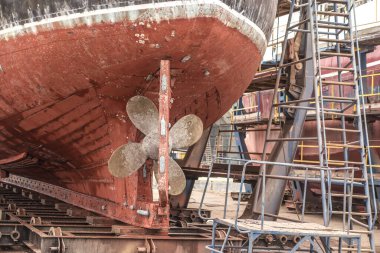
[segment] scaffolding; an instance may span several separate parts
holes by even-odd
[[[228,165],[225,208],[228,204],[227,197],[231,163],[236,161],[244,162],[241,176],[239,197],[235,217],[231,219],[227,219],[225,210],[222,218],[213,219],[213,240],[208,249],[214,252],[270,251],[293,252],[299,251],[322,252],[344,251],[357,252],[375,252],[373,229],[377,214],[377,209],[373,171],[367,125],[363,86],[361,78],[358,45],[356,30],[355,3],[350,0],[327,0],[323,1],[311,0],[298,1],[292,0],[282,48],[282,53],[278,71],[261,160],[223,158]],[[319,184],[321,192],[321,204],[323,211],[323,225],[305,222],[305,205],[302,205],[301,220],[292,220],[278,215],[280,203],[276,200],[282,199],[285,185],[288,180],[303,182],[305,192],[309,183]],[[256,186],[250,210],[251,218],[246,215],[240,216],[240,209],[243,185],[247,178],[246,169],[250,165],[256,165],[261,169],[256,178]],[[287,92],[291,94],[292,99],[285,101],[278,101],[283,70],[294,71],[304,71],[305,83],[301,86],[294,82],[289,85]],[[317,142],[319,164],[301,163],[294,162],[294,157],[300,143]],[[316,122],[316,136],[302,137],[302,129],[305,118],[311,114]],[[231,234],[241,234],[247,241],[238,247],[231,248],[227,241]],[[304,54],[298,54],[298,47],[292,57],[286,55],[291,44],[301,44],[301,39],[306,42]],[[343,159],[331,161],[328,153],[331,148],[342,149]],[[330,228],[332,215],[342,215],[342,229]],[[365,201],[365,212],[354,212],[352,206],[355,199]],[[321,63],[324,58],[336,58],[337,67],[324,67]],[[215,244],[218,228],[226,230],[223,244]],[[333,208],[332,197],[341,199],[343,203],[342,211],[338,211]],[[330,143],[328,132],[341,135],[342,143]],[[201,211],[210,177],[213,173],[211,164],[200,206]],[[340,127],[330,127],[325,123],[331,118],[340,120]],[[324,70],[338,72],[335,77],[326,79],[321,76]],[[279,122],[282,130],[277,137],[273,137],[272,128]],[[369,248],[361,248],[362,235],[368,236]],[[267,157],[268,143],[276,143],[275,151]],[[300,18],[296,23],[291,23],[295,9],[299,10]],[[352,152],[360,152],[360,161],[352,160]],[[356,129],[347,128],[348,118],[355,123]],[[336,92],[332,95],[325,95],[327,87]],[[334,193],[332,187],[340,187],[342,193]],[[305,204],[307,194],[303,191],[302,197]],[[337,239],[337,245],[330,244],[333,238]],[[365,217],[365,221],[357,220],[358,216]],[[295,175],[291,174],[292,169],[299,172]],[[351,80],[347,80],[347,75],[352,75]],[[277,219],[287,221],[278,223]],[[283,117],[277,118],[281,112]],[[295,239],[290,242],[289,238]],[[292,33],[294,38],[290,39]]]

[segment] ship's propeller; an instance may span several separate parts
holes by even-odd
[[[157,162],[159,154],[159,116],[158,109],[151,100],[143,96],[134,96],[128,102],[126,108],[127,113],[130,119],[137,129],[139,129],[145,136],[141,143],[136,143],[130,142],[121,146],[114,151],[108,162],[108,168],[111,174],[117,177],[125,177],[130,175],[142,167],[148,158],[154,160],[153,168],[156,180],[158,179],[158,166]],[[200,138],[203,132],[203,124],[200,118],[195,115],[191,114],[181,118],[171,128],[169,132],[169,149],[175,148],[176,149],[189,147],[197,142]],[[178,195],[182,193],[186,185],[186,178],[181,168],[176,161],[170,158],[169,163],[169,194],[174,195]]]

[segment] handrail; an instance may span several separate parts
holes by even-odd
[[[353,172],[360,169],[356,167],[323,167],[314,165],[306,164],[299,164],[276,162],[265,161],[257,160],[252,160],[233,158],[221,158],[219,159],[228,161],[228,164],[231,165],[231,162],[234,161],[244,162],[243,168],[241,173],[241,177],[239,191],[238,201],[235,216],[235,224],[234,226],[237,232],[244,234],[249,232],[239,227],[239,216],[242,194],[243,190],[243,186],[245,182],[246,172],[247,166],[251,164],[280,166],[304,169],[306,172],[304,182],[306,186],[309,179],[313,179],[308,177],[308,172],[311,170],[316,170],[328,172],[325,178],[326,182],[330,184],[337,183],[341,181],[345,184],[349,183],[353,186],[354,183]],[[265,188],[266,170],[264,169],[261,174],[263,184],[261,184],[261,192],[263,193],[261,201],[261,210],[260,214],[261,220],[261,230],[264,226],[265,208]],[[198,211],[199,216],[204,220],[212,220],[212,218],[208,218],[203,216],[201,211],[203,206],[204,201],[209,182],[212,172],[212,166],[211,164],[205,186]],[[344,180],[339,180],[333,179],[329,176],[332,171],[351,171],[351,179],[348,181],[345,175]],[[224,208],[224,213],[223,217],[226,218],[226,210],[228,203],[225,199]],[[226,192],[225,198],[228,194],[228,183],[227,181]],[[277,179],[281,180],[287,180],[287,176]],[[304,209],[303,207],[302,216],[302,222],[304,219]],[[306,201],[306,194],[304,194],[303,200]],[[351,216],[351,212],[349,209],[348,215]],[[229,167],[228,174],[230,173],[230,165]]]
[[[376,220],[377,220],[377,212],[376,193],[373,176],[372,162],[370,149],[368,147],[367,149],[367,153],[369,165],[369,171],[371,183],[371,192],[373,204],[374,211],[374,215],[373,218],[371,213],[370,216],[372,219],[372,224],[368,224],[369,226],[369,230],[373,230],[374,225]],[[363,108],[364,126],[364,131],[365,143],[363,144],[369,145],[369,140],[367,123],[366,114],[365,102],[363,96],[361,96],[360,99],[360,104]],[[353,12],[353,21],[355,37],[355,44],[354,44],[356,48],[359,48],[357,22],[356,17],[355,4],[352,4]],[[358,50],[357,52],[357,58],[359,77],[358,79],[359,83],[360,92],[363,93],[364,92],[362,78],[361,79],[362,74],[361,71],[360,54]],[[367,175],[367,170],[365,169],[363,174]],[[371,199],[371,198],[367,200],[371,201]],[[352,34],[351,36],[351,41],[352,39]],[[370,202],[370,206],[371,208],[371,202]]]
[[[369,165],[369,171],[371,183],[372,184],[371,188],[371,192],[372,198],[368,200],[370,203],[369,205],[371,206],[371,199],[373,200],[374,215],[372,218],[372,214],[370,214],[372,219],[372,224],[367,224],[369,225],[369,229],[372,230],[377,219],[377,213],[376,192],[373,177],[372,161],[371,154],[371,153],[368,147],[367,149],[367,153]],[[368,129],[367,124],[366,110],[365,105],[364,98],[360,96],[360,103],[363,107],[364,129],[365,145],[369,145]],[[355,37],[355,47],[359,49],[358,32],[356,18],[355,4],[352,5],[353,11],[353,21]],[[358,50],[357,52],[357,61],[359,73],[359,77],[358,80],[359,82],[360,92],[364,93],[363,84],[363,80],[364,79],[360,78],[362,75],[361,71],[360,54]],[[367,175],[367,169],[363,170],[365,175]],[[352,41],[352,37],[351,35],[351,39]]]
[[[274,165],[288,167],[299,168],[304,169],[307,171],[310,169],[315,169],[328,172],[334,171],[345,171],[352,170],[352,176],[354,171],[359,169],[356,167],[342,167],[332,168],[310,165],[289,163],[273,162],[257,160],[247,160],[243,167],[241,178],[239,194],[237,207],[235,217],[235,229],[240,233],[249,233],[249,231],[245,231],[240,229],[238,225],[238,220],[240,208],[241,199],[243,186],[245,179],[246,169],[249,164],[270,165]],[[260,215],[261,221],[261,229],[264,229],[265,205],[265,190],[266,170],[266,166],[263,166],[262,175],[260,175],[262,178],[261,190],[262,194],[261,203],[261,211]],[[335,182],[329,177],[329,173],[327,173],[327,179],[329,183]],[[307,173],[305,173],[305,180],[306,186],[308,181]],[[351,184],[354,184],[353,179],[351,179]],[[351,212],[349,212],[349,216],[351,216]],[[345,180],[346,184],[349,181]],[[301,215],[304,216],[304,211]],[[286,178],[282,179],[286,181]],[[322,196],[323,199],[326,196]]]
[[[310,163],[318,163],[319,165],[319,161],[317,160],[307,160],[303,159],[305,153],[304,148],[318,148],[318,145],[312,145],[308,144],[308,145],[303,144],[303,140],[297,147],[300,148],[300,159],[296,159],[292,160],[295,162]],[[328,157],[331,157],[331,149],[342,149],[342,147],[338,147],[333,145],[332,146],[328,145],[333,143],[329,143],[325,146],[327,146],[327,149]],[[380,149],[380,145],[370,145],[365,148],[367,148],[367,152],[369,152],[369,149]],[[332,162],[331,164],[334,165],[344,165],[344,161],[340,162],[342,163],[337,162],[333,162],[336,160],[329,159],[329,163]],[[380,168],[380,165],[371,165],[374,168]],[[368,167],[371,166],[369,165],[365,165]],[[351,145],[353,146],[357,147],[356,146],[357,145]],[[361,146],[357,146],[358,147],[360,147]]]

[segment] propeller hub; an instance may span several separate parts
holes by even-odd
[[[159,137],[160,139],[159,133],[155,132],[152,132],[145,136],[145,137],[142,142],[142,146],[144,150],[148,157],[154,160],[158,160],[159,156]],[[171,151],[172,147],[170,139],[169,140],[169,152]]]

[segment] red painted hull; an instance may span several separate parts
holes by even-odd
[[[0,29],[0,169],[32,180],[17,182],[54,196],[72,196],[73,204],[132,224],[149,228],[162,228],[168,225],[168,212],[153,201],[151,186],[151,172],[148,166],[145,178],[141,170],[125,179],[114,178],[108,171],[107,162],[114,149],[130,141],[138,142],[143,136],[129,121],[125,108],[130,97],[142,94],[158,104],[160,60],[169,59],[171,66],[173,104],[170,113],[170,120],[172,124],[185,115],[192,113],[200,117],[206,128],[220,118],[243,93],[257,70],[270,35],[277,4],[277,0],[263,1],[250,0],[239,6],[229,6],[229,1],[208,0],[196,1],[173,1],[153,3],[144,1],[136,5],[117,1],[107,4],[102,1],[92,1],[88,7],[79,1],[39,0],[33,5],[28,1],[7,1],[0,11],[2,22]],[[51,190],[36,183],[33,179],[64,187]],[[138,210],[144,210],[145,215],[139,214]],[[87,198],[77,192],[92,196]],[[71,190],[70,194],[63,190]]]
[[[74,29],[55,29],[0,42],[2,48],[0,82],[2,86],[0,103],[0,160],[12,157],[24,152],[34,159],[38,159],[38,164],[27,166],[2,167],[11,173],[59,185],[72,190],[118,202],[134,202],[137,197],[136,192],[128,194],[126,185],[136,189],[142,179],[136,174],[124,180],[115,178],[110,175],[107,168],[107,161],[114,149],[130,140],[135,141],[141,137],[128,119],[125,109],[126,102],[134,95],[143,94],[157,103],[158,93],[157,71],[161,59],[170,59],[175,82],[172,88],[174,101],[170,117],[172,122],[189,113],[193,113],[202,118],[205,127],[209,126],[226,112],[234,101],[244,92],[260,62],[261,56],[258,49],[254,43],[235,29],[229,28],[216,19],[208,18],[195,18],[140,25],[124,22],[112,24],[100,24],[89,27],[81,26]],[[183,61],[187,56],[192,56],[188,61]],[[236,50],[238,46],[245,50]]]

